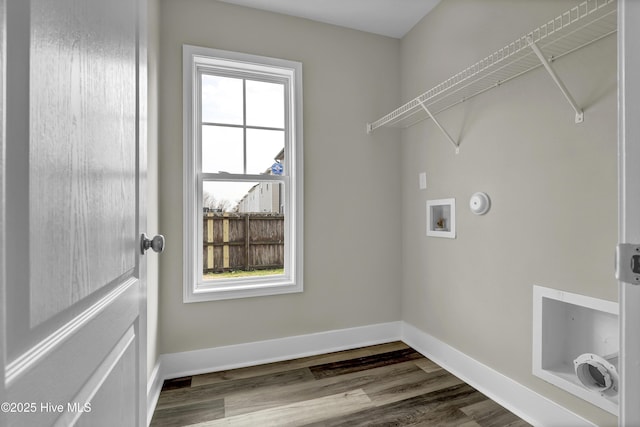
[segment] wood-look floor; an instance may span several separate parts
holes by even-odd
[[[386,344],[252,367],[181,378],[165,382],[151,423],[151,427],[186,426],[245,426],[249,427],[320,426],[454,426],[470,427],[528,426],[528,424],[403,343],[396,342]]]

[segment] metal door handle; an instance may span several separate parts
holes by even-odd
[[[163,235],[157,235],[150,239],[148,237],[144,232],[141,236],[141,240],[140,245],[142,255],[150,248],[157,253],[163,253],[165,246],[165,239]]]

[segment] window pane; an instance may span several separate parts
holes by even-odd
[[[202,171],[206,173],[216,173],[220,172],[237,173],[244,174],[244,167],[243,130],[240,128],[232,128],[221,126],[214,126],[206,125],[202,127]]]
[[[248,80],[246,81],[247,111],[247,126],[254,126],[278,128],[284,128],[284,85],[279,83],[271,83]]]
[[[264,182],[203,182],[203,233],[202,237],[203,263],[203,281],[224,280],[257,276],[284,275],[284,259],[285,247],[283,203],[284,183],[271,181]]]
[[[270,174],[272,166],[278,160],[283,164],[283,153],[281,153],[284,148],[284,131],[261,130],[253,129],[247,129],[247,174]]]
[[[229,212],[236,212],[238,209],[238,203],[248,194],[251,189],[258,184],[257,182],[217,181],[203,181],[203,208],[210,211]]]
[[[210,75],[202,75],[201,87],[202,101],[202,121],[213,123],[243,125],[243,79],[216,76]]]

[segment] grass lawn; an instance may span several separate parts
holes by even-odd
[[[284,274],[284,268],[280,268],[278,269],[259,270],[247,271],[239,270],[231,271],[220,273],[207,273],[202,277],[206,280],[225,279],[234,278],[251,277],[262,276],[277,275]]]

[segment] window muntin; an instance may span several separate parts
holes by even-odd
[[[196,189],[192,196],[185,194],[185,200],[191,208],[185,210],[185,260],[185,302],[302,291],[302,267],[301,80],[301,67],[299,63],[186,46],[184,52],[185,86],[185,106],[191,106],[191,114],[185,110],[185,192]],[[229,274],[242,269],[248,270],[239,274]]]
[[[210,173],[261,174],[270,169],[277,154],[284,149],[288,122],[286,115],[285,101],[287,93],[286,78],[276,82],[259,80],[262,76],[244,75],[238,78],[231,78],[224,75],[216,75],[216,70],[200,68],[198,95],[201,97],[200,110],[201,141],[202,147],[202,171]]]

